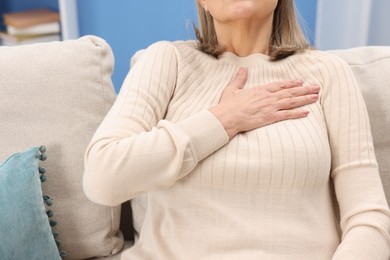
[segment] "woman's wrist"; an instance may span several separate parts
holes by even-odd
[[[224,128],[229,138],[229,140],[231,139],[240,132],[234,119],[232,115],[223,110],[217,105],[210,108],[209,110],[220,122]]]

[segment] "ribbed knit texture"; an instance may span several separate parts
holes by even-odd
[[[131,70],[113,107],[97,131],[86,152],[86,172],[84,178],[84,189],[91,200],[108,205],[115,205],[147,192],[146,212],[133,212],[146,215],[143,226],[138,216],[135,225],[141,233],[135,245],[123,254],[122,259],[140,260],[151,259],[253,259],[346,260],[389,259],[390,229],[389,211],[382,188],[372,143],[369,122],[363,100],[348,66],[338,58],[318,51],[308,51],[277,62],[270,62],[264,54],[254,54],[243,58],[227,52],[219,60],[197,51],[194,42],[183,42],[160,42],[150,46]],[[224,128],[207,109],[218,103],[222,92],[241,66],[248,68],[248,81],[244,87],[249,88],[280,80],[302,79],[305,84],[317,83],[321,88],[319,102],[304,107],[311,112],[306,118],[278,122],[268,126],[239,134],[229,141]],[[332,200],[333,183],[340,207],[341,225],[337,221]]]

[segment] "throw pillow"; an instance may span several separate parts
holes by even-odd
[[[8,260],[9,259],[59,259],[64,256],[64,252],[59,253],[58,249],[59,241],[55,240],[56,234],[53,235],[51,226],[55,226],[56,222],[48,219],[54,214],[50,210],[46,211],[45,205],[49,206],[53,203],[50,197],[42,193],[41,186],[41,182],[46,181],[45,169],[39,166],[39,161],[46,160],[45,150],[45,146],[31,148],[23,152],[13,154],[0,165],[0,232],[1,236],[0,249],[0,259]]]

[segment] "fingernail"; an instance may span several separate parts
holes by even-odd
[[[303,80],[297,80],[295,81],[299,84],[303,84]]]

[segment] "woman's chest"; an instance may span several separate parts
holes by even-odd
[[[310,190],[321,189],[323,185],[328,183],[330,167],[330,151],[323,112],[320,102],[303,107],[310,112],[307,118],[283,121],[247,132],[239,134],[226,145],[199,163],[195,170],[186,177],[182,182],[221,189],[244,191],[260,191],[276,189]],[[169,107],[166,119],[176,122],[209,108],[218,103],[225,88],[233,78],[238,68],[234,67],[224,67],[220,69],[221,73],[208,74],[207,70],[186,77],[187,80],[178,81],[178,85]],[[295,73],[283,67],[277,69],[261,66],[248,70],[248,77],[243,90],[263,85],[268,83],[291,79],[302,79],[307,83],[319,82],[308,73]],[[221,76],[222,71],[229,71]]]
[[[312,115],[305,119],[289,120],[237,135],[226,145],[199,163],[195,169],[183,181],[189,184],[225,190],[232,190],[246,192],[293,191],[314,191],[318,189],[322,189],[324,185],[328,185],[331,159],[326,130],[322,122],[317,122],[313,112]]]
[[[177,79],[175,89],[167,108],[165,119],[172,121],[179,121],[192,115],[218,104],[226,88],[232,82],[241,66],[222,63],[208,63],[203,66],[196,61],[181,69]],[[247,91],[254,88],[259,89],[270,89],[267,85],[277,82],[285,85],[287,81],[296,80],[301,80],[305,83],[299,88],[303,88],[312,83],[321,85],[311,72],[303,69],[297,70],[292,69],[290,65],[270,65],[270,63],[262,63],[247,69],[247,74],[242,91]],[[291,96],[295,92],[292,89]],[[275,95],[281,95],[281,93],[275,93]]]

